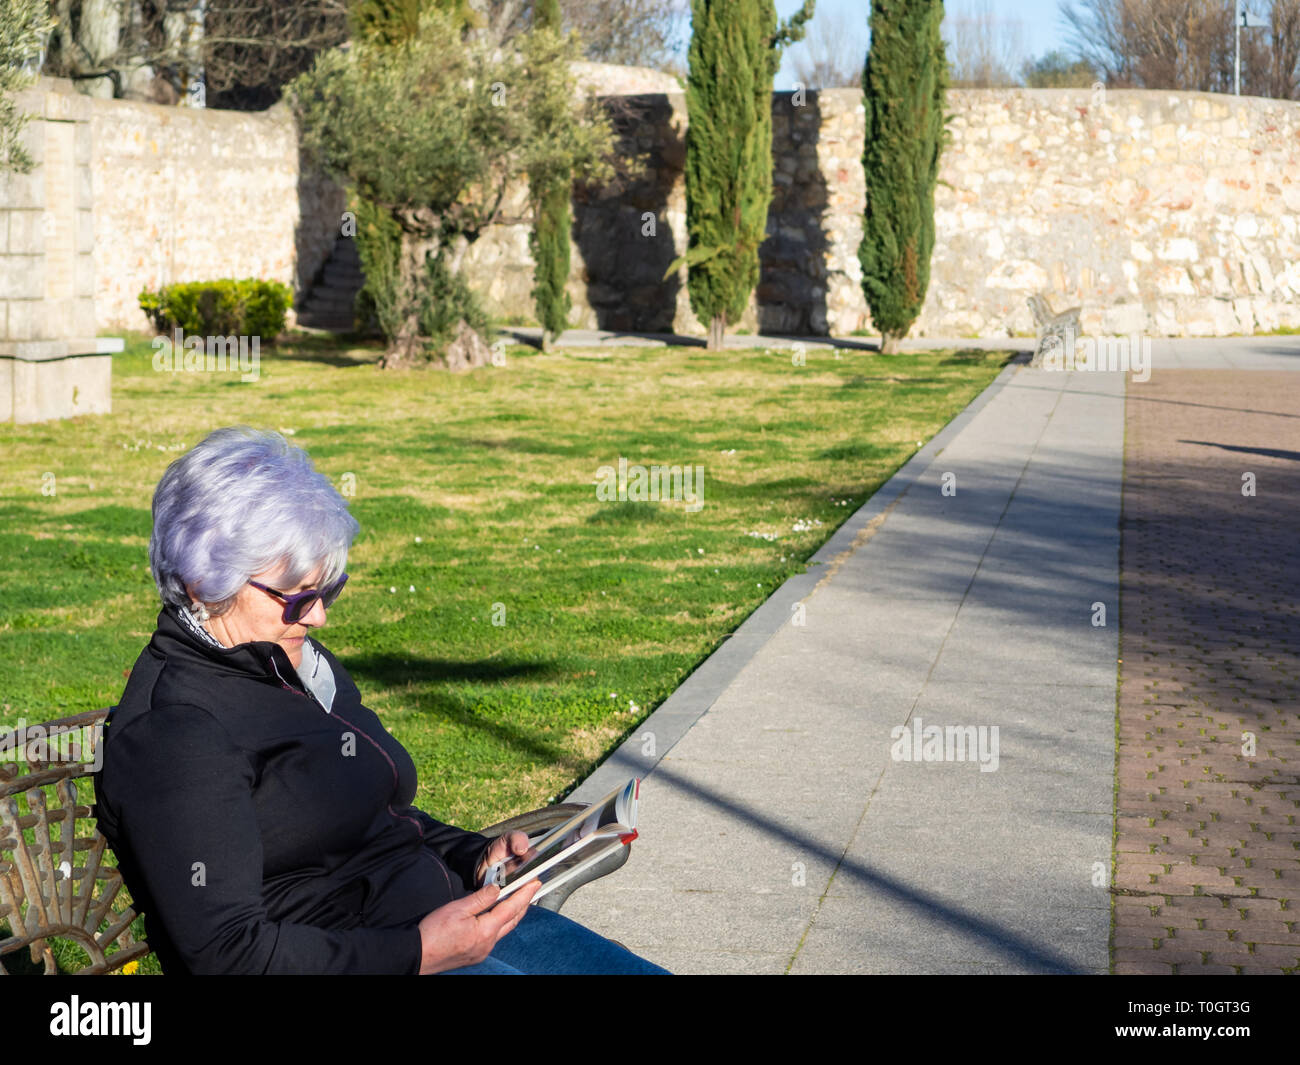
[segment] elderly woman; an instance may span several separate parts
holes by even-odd
[[[664,971],[558,914],[529,904],[536,889],[529,885],[497,904],[498,887],[482,885],[488,865],[528,849],[522,832],[493,840],[440,822],[411,805],[418,779],[412,758],[365,705],[345,668],[313,635],[346,584],[346,555],[358,528],[344,501],[306,455],[277,434],[239,427],[217,430],[167,468],[154,494],[150,561],[164,603],[155,632],[133,667],[124,694],[107,719],[102,768],[95,776],[99,826],[113,848],[133,898],[146,917],[147,934],[166,973],[651,973]]]

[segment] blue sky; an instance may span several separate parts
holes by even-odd
[[[986,0],[988,8],[995,18],[1004,19],[1018,27],[1028,57],[1036,58],[1063,44],[1064,32],[1060,18],[1058,0]],[[869,11],[869,0],[817,0],[812,26],[826,14],[842,11],[860,24],[861,45],[864,55],[867,41],[866,24]],[[791,72],[793,49],[786,53],[774,86],[778,91],[793,89]],[[973,8],[981,10],[985,0],[947,0],[946,11],[948,15]],[[800,8],[802,0],[776,0],[778,14],[783,20]]]

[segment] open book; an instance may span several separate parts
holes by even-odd
[[[637,838],[636,822],[640,780],[636,777],[598,802],[581,811],[533,842],[527,853],[496,864],[488,872],[484,883],[497,883],[502,889],[498,901],[532,880],[541,880],[543,885],[531,901],[536,901],[582,873],[607,856]]]

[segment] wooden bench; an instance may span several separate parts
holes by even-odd
[[[1058,344],[1063,348],[1081,334],[1080,314],[1082,307],[1075,307],[1059,312],[1054,311],[1043,295],[1028,296],[1027,302],[1034,318],[1037,331],[1037,343],[1030,367],[1039,367],[1043,365],[1045,354]],[[1062,351],[1067,364],[1073,358],[1073,351]]]
[[[59,970],[49,941],[67,939],[77,944],[91,959],[79,974],[113,973],[151,953],[146,941],[134,937],[131,927],[138,916],[127,900],[124,883],[105,838],[95,827],[93,806],[78,801],[76,781],[94,772],[93,752],[109,710],[103,709],[26,727],[21,749],[5,753],[12,760],[0,761],[0,925],[8,924],[9,935],[0,939],[0,975],[8,975],[4,958],[27,947],[31,965],[52,976]],[[536,837],[588,805],[565,803],[522,814],[481,830],[490,837],[517,830]],[[582,876],[550,893],[536,904],[557,912],[575,889],[624,865],[631,849],[626,845]],[[66,736],[55,751],[41,737]]]

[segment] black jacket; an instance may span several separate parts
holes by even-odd
[[[335,657],[316,643],[335,673],[337,691],[330,713],[305,689],[282,647],[266,641],[221,648],[206,645],[165,607],[150,642],[134,665],[121,700],[111,711],[104,731],[104,764],[94,776],[98,824],[112,848],[137,908],[146,915],[146,934],[166,974],[417,973],[422,955],[418,923],[427,913],[472,891],[474,871],[489,842],[485,836],[440,823],[411,805],[418,783],[413,760],[361,700],[357,687]]]

